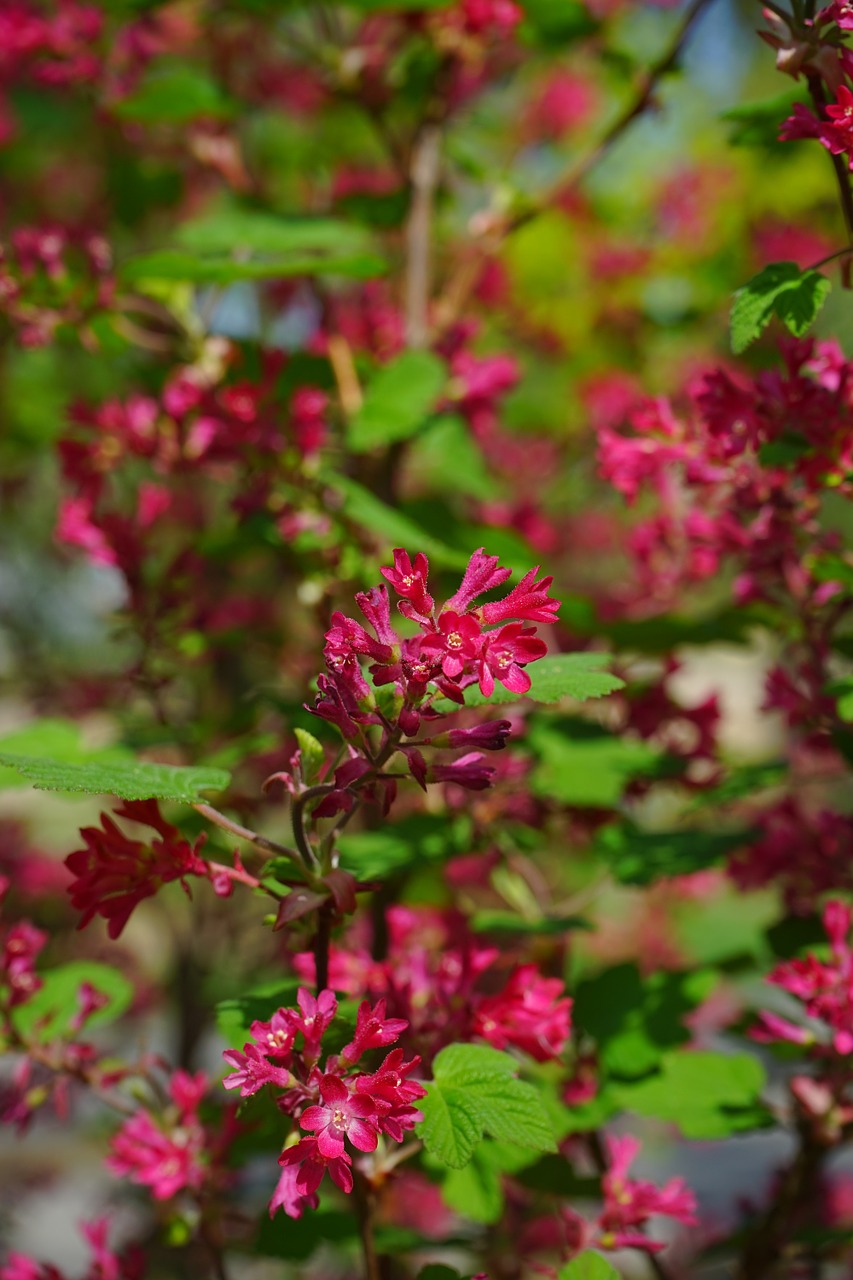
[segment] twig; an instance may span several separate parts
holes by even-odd
[[[843,155],[830,154],[836,178],[840,203],[849,244],[853,247],[853,195],[851,191],[849,166]],[[820,119],[826,119],[827,98],[823,82],[817,72],[807,72],[807,80],[810,94]],[[846,289],[851,289],[851,262],[844,260],[841,269],[841,284]]]
[[[317,911],[317,930],[314,943],[315,975],[316,990],[318,994],[328,986],[329,970],[329,957],[331,937],[332,908],[329,903],[324,903]]]
[[[329,358],[337,386],[342,407],[347,417],[353,417],[361,407],[363,400],[362,390],[350,345],[342,335],[334,334],[328,338],[327,346]]]
[[[297,863],[299,858],[297,851],[261,835],[233,821],[211,806],[205,803],[197,803],[192,806],[198,813],[206,819],[235,837],[248,841],[266,852],[286,857]]]
[[[697,20],[713,0],[692,0],[667,48],[642,76],[634,96],[605,132],[596,145],[556,182],[520,211],[503,219],[490,222],[473,246],[473,250],[450,281],[436,308],[436,324],[442,331],[455,321],[477,280],[484,260],[498,251],[504,240],[575,190],[599,163],[619,138],[653,103],[655,91],[661,79],[675,67]]]
[[[420,349],[426,346],[429,338],[428,318],[430,285],[431,229],[435,192],[438,180],[440,161],[440,128],[435,124],[429,123],[424,126],[414,147],[410,176],[412,191],[411,206],[405,234],[407,254],[404,293],[406,342],[410,348]]]

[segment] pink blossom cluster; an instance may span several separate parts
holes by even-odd
[[[772,971],[767,981],[785,991],[801,1003],[804,1020],[798,1023],[769,1011],[762,1012],[752,1035],[758,1040],[788,1042],[812,1048],[816,1056],[848,1058],[853,1054],[853,952],[849,940],[852,915],[850,907],[836,898],[828,902],[823,912],[823,923],[830,945],[830,959],[826,963],[810,952],[805,958],[782,962]]]
[[[114,300],[115,290],[111,249],[104,237],[94,232],[73,230],[59,225],[22,226],[13,231],[8,245],[0,245],[0,304],[20,343],[28,347],[42,346],[54,340],[58,330],[77,328],[86,337],[86,324],[93,315],[108,308]]]
[[[134,1245],[118,1253],[108,1246],[109,1221],[104,1217],[90,1222],[80,1223],[80,1229],[91,1250],[91,1258],[87,1270],[81,1280],[143,1280],[145,1272],[145,1260],[140,1250]],[[66,1280],[66,1273],[52,1264],[40,1263],[31,1258],[13,1250],[0,1266],[0,1280]]]
[[[254,1021],[251,1026],[252,1041],[243,1045],[243,1051],[229,1050],[223,1055],[234,1071],[223,1082],[227,1089],[239,1088],[241,1097],[250,1097],[268,1084],[278,1091],[277,1106],[296,1121],[305,1135],[286,1145],[278,1161],[283,1169],[269,1206],[271,1215],[280,1207],[290,1216],[299,1218],[306,1207],[317,1207],[317,1190],[326,1172],[339,1188],[348,1194],[353,1188],[353,1158],[347,1145],[358,1153],[376,1152],[381,1134],[399,1143],[423,1116],[413,1104],[427,1093],[423,1085],[409,1078],[422,1062],[417,1056],[406,1061],[402,1048],[391,1049],[375,1072],[356,1069],[364,1053],[393,1046],[407,1026],[405,1019],[387,1017],[385,1001],[363,1001],[359,1008],[353,1039],[337,1054],[329,1056],[321,1070],[322,1041],[338,1010],[334,992],[323,988],[315,999],[305,987],[297,992],[297,1008],[278,1009],[268,1022]]]
[[[13,923],[0,925],[0,1008],[10,1010],[30,999],[43,985],[35,970],[35,962],[48,940],[48,935],[27,920],[21,920]],[[2,906],[10,887],[10,881],[6,876],[0,875],[0,906]]]
[[[634,526],[628,539],[636,586],[622,604],[636,614],[658,612],[674,602],[684,587],[710,579],[729,561],[737,571],[734,587],[737,602],[793,600],[800,611],[818,609],[839,593],[839,585],[818,580],[810,567],[817,553],[834,544],[817,526],[822,493],[828,484],[849,493],[853,453],[853,368],[834,342],[784,341],[784,371],[766,370],[750,380],[719,370],[701,378],[689,389],[686,412],[678,414],[666,400],[645,400],[627,414],[632,433],[604,425],[599,434],[600,471],[632,504],[642,492],[655,494],[657,510]]]
[[[816,139],[833,155],[843,155],[853,169],[853,95],[849,86],[853,76],[853,52],[842,41],[853,28],[850,5],[844,0],[834,0],[814,17],[798,23],[785,21],[781,15],[769,15],[774,30],[761,32],[762,38],[777,51],[777,68],[795,78],[803,76],[811,83],[821,83],[820,95],[815,95],[815,110],[802,103],[796,103],[792,113],[780,126],[780,140]]]
[[[75,879],[67,888],[72,905],[83,913],[77,928],[83,928],[98,914],[106,920],[109,938],[118,938],[139,902],[156,894],[162,885],[177,880],[189,896],[188,876],[208,878],[219,896],[229,896],[235,879],[255,887],[258,881],[246,873],[236,853],[234,867],[204,859],[198,854],[206,839],[203,833],[192,846],[174,826],[163,819],[156,800],[124,802],[115,812],[117,817],[151,828],[158,836],[144,840],[131,839],[107,814],[101,813],[101,826],[80,829],[85,846],[68,855],[64,863]]]
[[[366,993],[385,1002],[389,1010],[408,1024],[407,1042],[413,1043],[427,1062],[446,1044],[480,1038],[498,1049],[516,1048],[540,1062],[556,1059],[564,1052],[570,1037],[572,1002],[559,978],[544,978],[533,963],[516,965],[498,988],[492,979],[490,992],[482,990],[487,975],[492,976],[502,953],[496,947],[485,945],[469,932],[464,918],[455,913],[397,905],[387,909],[388,953],[385,960],[376,960],[356,936],[346,948],[333,944],[330,953],[330,981],[336,989],[351,996]],[[293,959],[298,973],[307,981],[314,981],[314,959],[310,953],[301,953]]]
[[[156,1112],[143,1107],[125,1121],[112,1139],[107,1164],[111,1171],[149,1189],[155,1200],[168,1200],[184,1190],[199,1196],[209,1195],[227,1184],[229,1177],[225,1162],[228,1151],[238,1131],[233,1107],[227,1108],[208,1125],[200,1112],[210,1084],[204,1072],[192,1074],[179,1069],[168,1080],[168,1104]]]
[[[82,4],[75,0],[60,0],[52,12],[25,0],[5,0],[0,15],[0,87],[26,75],[44,86],[59,86],[90,82],[96,78],[100,69],[100,60],[94,49],[103,29],[103,10],[92,4]]]
[[[688,1226],[697,1225],[695,1196],[681,1178],[672,1178],[662,1187],[628,1177],[628,1170],[640,1148],[640,1142],[631,1135],[608,1135],[604,1138],[609,1162],[602,1178],[603,1206],[596,1220],[589,1223],[573,1210],[566,1208],[562,1212],[567,1234],[574,1238],[579,1248],[594,1247],[605,1249],[635,1248],[650,1253],[658,1252],[666,1246],[650,1238],[645,1231],[648,1221],[655,1216],[669,1217]]]
[[[502,600],[475,605],[482,595],[506,582],[511,572],[481,548],[472,555],[458,590],[439,608],[429,591],[427,555],[419,551],[413,561],[405,550],[394,551],[394,565],[380,570],[400,598],[399,611],[419,628],[416,635],[403,639],[392,627],[388,592],[384,585],[356,595],[356,601],[371,630],[342,612],[333,614],[325,645],[326,673],[318,677],[319,694],[311,711],[336,725],[348,742],[361,744],[361,753],[353,745],[349,759],[336,771],[337,809],[347,807],[347,789],[362,776],[375,774],[377,757],[365,746],[364,725],[381,725],[386,733],[378,753],[384,759],[395,748],[405,757],[411,774],[421,786],[445,781],[476,790],[489,786],[493,771],[483,764],[482,750],[502,749],[510,725],[502,721],[417,739],[422,722],[439,716],[432,704],[437,693],[463,706],[465,688],[476,683],[486,698],[494,692],[496,681],[515,694],[528,692],[531,682],[525,666],[545,655],[547,646],[525,622],[554,622],[560,603],[548,595],[552,577],[537,580],[538,566],[528,572]],[[475,748],[452,763],[428,765],[421,749],[426,747]],[[377,699],[377,691],[389,685],[394,698],[393,725]],[[393,779],[380,778],[389,804],[394,792]],[[373,689],[362,672],[361,658],[369,660]],[[336,811],[331,798],[326,799],[323,817]]]

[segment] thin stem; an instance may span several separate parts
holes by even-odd
[[[308,868],[313,871],[318,867],[317,858],[315,852],[308,839],[305,829],[305,806],[312,800],[326,795],[335,789],[334,784],[329,783],[310,787],[293,799],[291,811],[291,819],[295,842],[302,858]]]
[[[841,208],[849,243],[853,248],[853,194],[851,190],[849,166],[843,155],[830,154],[835,174]],[[815,72],[807,72],[807,80],[810,94],[818,115],[822,119],[826,120],[827,97],[823,82],[819,74]],[[851,263],[845,260],[842,265],[841,280],[843,288],[849,289],[851,285]]]
[[[713,0],[692,0],[671,41],[658,59],[647,68],[632,99],[605,132],[593,149],[584,156],[561,178],[521,211],[501,221],[491,221],[468,256],[451,279],[436,308],[436,323],[442,331],[454,323],[477,281],[484,259],[497,253],[504,240],[575,190],[604,157],[619,138],[653,103],[655,90],[663,77],[675,68],[697,20]]]
[[[318,909],[317,918],[317,931],[314,942],[315,976],[317,994],[328,986],[329,972],[329,957],[331,937],[331,927],[332,917],[330,904],[325,903]]]
[[[382,1280],[374,1235],[375,1201],[375,1192],[363,1175],[357,1173],[355,1189],[359,1221],[359,1228],[365,1267],[365,1280]]]
[[[436,124],[426,124],[421,132],[414,148],[410,176],[412,192],[411,207],[405,234],[407,252],[405,286],[405,328],[407,345],[415,350],[427,346],[429,336],[428,323],[430,284],[430,264],[431,232],[435,192],[439,177],[441,132]]]
[[[192,806],[198,813],[206,819],[235,837],[248,841],[266,852],[286,857],[298,863],[299,856],[296,851],[275,841],[269,839],[233,821],[211,806],[205,803],[197,803]]]
[[[800,1132],[800,1145],[793,1161],[783,1175],[767,1212],[747,1238],[741,1257],[736,1280],[759,1280],[770,1273],[780,1260],[790,1238],[809,1211],[816,1208],[819,1197],[822,1167],[829,1149],[818,1144],[806,1130]]]

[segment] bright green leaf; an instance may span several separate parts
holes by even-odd
[[[447,366],[439,358],[426,351],[408,351],[398,356],[380,370],[368,385],[364,402],[348,426],[347,441],[353,452],[364,452],[409,438],[422,425],[433,409],[447,379]]]
[[[189,63],[160,59],[152,64],[133,93],[116,104],[113,109],[116,115],[125,120],[148,125],[183,125],[201,116],[224,118],[234,114],[237,105],[229,100],[222,90],[204,69]]]
[[[87,1029],[114,1021],[130,1006],[134,993],[133,985],[121,972],[109,965],[93,961],[73,961],[44,973],[42,987],[27,1001],[13,1011],[13,1021],[20,1035],[46,1043],[71,1031],[71,1021],[78,1011],[77,992],[83,983],[89,983],[107,998],[107,1003],[90,1017],[86,1025]]]
[[[745,1054],[731,1055],[707,1051],[674,1051],[662,1057],[660,1073],[634,1083],[619,1085],[615,1092],[620,1103],[625,1109],[676,1124],[686,1137],[699,1139],[723,1137],[746,1128],[760,1127],[766,1120],[758,1101],[765,1081],[764,1069],[757,1058]]]
[[[814,321],[831,287],[830,281],[815,270],[803,272],[793,262],[781,262],[768,265],[736,292],[731,314],[731,345],[734,352],[739,355],[759,336],[774,315],[781,319],[795,336],[802,336]]]
[[[660,754],[645,742],[618,737],[584,721],[564,718],[558,721],[539,721],[531,725],[527,741],[538,759],[531,776],[531,788],[535,794],[564,804],[583,807],[610,808],[617,805],[631,778],[655,773],[661,762]]]
[[[78,763],[0,752],[0,763],[16,770],[38,789],[63,792],[79,792],[96,795],[114,795],[127,800],[158,798],[194,804],[203,800],[202,792],[224,790],[230,782],[230,775],[223,770],[199,767],[178,767],[138,761],[125,764],[92,762]]]
[[[586,1250],[560,1269],[558,1280],[621,1280],[620,1273],[609,1261],[599,1254],[593,1251]]]

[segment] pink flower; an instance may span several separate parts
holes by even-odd
[[[444,605],[445,610],[465,611],[477,597],[503,583],[511,574],[511,569],[499,567],[499,556],[487,556],[481,546],[471,557],[458,590]]]
[[[341,1057],[348,1062],[356,1063],[363,1053],[374,1048],[385,1047],[395,1042],[408,1027],[408,1021],[404,1019],[386,1017],[386,1003],[383,998],[372,1008],[369,1001],[363,1001],[359,1007],[354,1038],[341,1052]]]
[[[298,1166],[295,1182],[295,1191],[303,1200],[314,1195],[327,1171],[335,1184],[348,1195],[351,1191],[353,1184],[351,1165],[351,1157],[344,1151],[337,1157],[325,1157],[319,1152],[317,1139],[313,1137],[305,1137],[294,1146],[287,1148],[279,1158],[279,1164],[285,1167],[292,1165]]]
[[[598,1243],[612,1248],[633,1247],[655,1252],[664,1246],[649,1239],[635,1228],[644,1226],[650,1216],[656,1215],[669,1216],[687,1225],[696,1225],[696,1198],[680,1177],[672,1179],[660,1189],[651,1183],[632,1180],[627,1177],[627,1170],[640,1148],[639,1140],[629,1135],[617,1136],[607,1135],[606,1142],[611,1164],[601,1180],[605,1204],[598,1223],[601,1234]]]
[[[277,1066],[270,1062],[262,1049],[256,1045],[246,1043],[243,1054],[236,1050],[224,1050],[223,1057],[235,1071],[223,1080],[224,1087],[229,1090],[239,1087],[241,1097],[251,1096],[269,1083],[281,1088],[287,1088],[292,1082],[292,1077],[287,1069]]]
[[[427,590],[428,560],[425,554],[421,552],[417,553],[413,564],[406,552],[397,547],[393,552],[394,562],[393,568],[384,567],[379,570],[397,592],[410,605],[407,610],[401,604],[400,609],[407,615],[425,619],[431,617],[434,607],[434,602]]]
[[[538,582],[534,581],[540,568],[538,566],[528,572],[506,597],[499,601],[485,604],[480,611],[485,622],[490,625],[512,618],[533,622],[554,623],[561,603],[547,594],[554,579],[550,576],[544,577]]]
[[[438,619],[438,631],[423,636],[419,650],[434,662],[440,662],[442,670],[449,679],[456,680],[468,665],[478,656],[481,644],[481,633],[479,624],[471,614],[459,614],[451,609],[444,609]]]
[[[527,664],[544,656],[547,651],[545,643],[536,637],[534,628],[523,628],[521,623],[511,623],[494,633],[487,633],[480,659],[480,689],[484,696],[491,697],[496,679],[512,692],[526,694],[531,684],[530,678],[522,668]]]
[[[472,1030],[499,1050],[511,1045],[521,1049],[537,1060],[543,1062],[558,1057],[562,1052],[570,1034],[572,1000],[564,995],[564,983],[559,979],[543,978],[533,964],[517,967],[501,994],[482,999],[477,1009]]]
[[[198,1190],[204,1181],[206,1170],[204,1159],[204,1134],[199,1126],[181,1126],[170,1132],[160,1128],[147,1111],[140,1111],[124,1123],[113,1139],[106,1163],[112,1171],[150,1189],[153,1196],[159,1200],[167,1200],[185,1188]]]
[[[372,1099],[363,1094],[351,1094],[341,1077],[328,1073],[321,1078],[320,1091],[323,1105],[308,1106],[299,1119],[300,1128],[317,1131],[317,1151],[325,1160],[338,1159],[344,1153],[346,1137],[359,1151],[367,1152],[375,1150],[378,1142],[378,1130],[375,1118],[376,1107]]]

